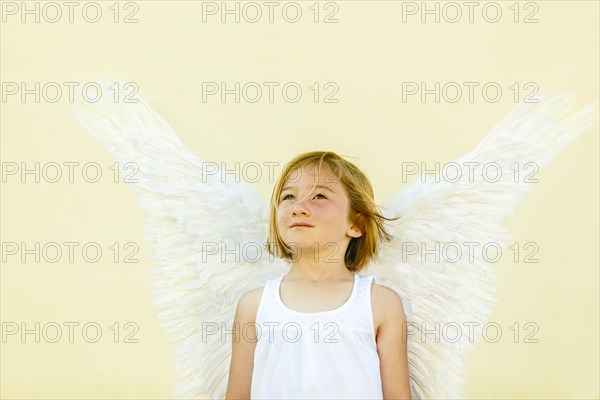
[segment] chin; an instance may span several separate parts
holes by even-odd
[[[284,240],[285,243],[293,249],[296,248],[296,249],[307,250],[309,251],[314,250],[314,246],[315,240],[306,239],[302,238],[289,238],[288,240]],[[312,245],[312,249],[310,248]]]

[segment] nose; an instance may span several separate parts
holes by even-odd
[[[293,216],[300,215],[306,215],[310,214],[305,204],[305,200],[300,200],[302,201],[295,202],[292,207],[291,211]]]

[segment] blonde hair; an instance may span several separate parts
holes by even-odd
[[[383,216],[375,202],[371,184],[367,177],[353,164],[332,151],[314,151],[298,155],[287,164],[277,181],[273,190],[270,203],[269,234],[267,249],[269,253],[277,257],[289,260],[292,259],[292,254],[289,246],[281,239],[276,220],[277,207],[283,186],[291,172],[306,167],[318,165],[317,175],[321,172],[321,165],[325,164],[337,177],[345,189],[349,202],[349,217],[360,229],[362,236],[351,239],[345,252],[344,259],[346,267],[353,272],[358,272],[366,266],[372,259],[376,259],[380,240],[390,241],[392,237],[386,230],[384,226],[384,220],[395,220],[399,218],[387,218]]]

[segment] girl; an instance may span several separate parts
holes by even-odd
[[[296,157],[285,168],[275,186],[271,199],[268,252],[292,262],[288,273],[244,294],[239,300],[234,321],[234,337],[242,340],[232,340],[232,355],[226,399],[332,399],[411,399],[405,325],[406,320],[400,296],[393,289],[373,283],[373,276],[356,275],[376,256],[379,240],[390,240],[391,236],[384,229],[382,216],[374,202],[372,187],[367,177],[354,165],[332,152],[309,152]]]

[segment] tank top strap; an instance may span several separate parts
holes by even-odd
[[[352,305],[348,309],[346,320],[357,328],[368,331],[373,331],[373,318],[371,302],[371,288],[374,277],[372,275],[359,277],[359,280],[357,288],[357,292]]]
[[[275,278],[266,281],[262,294],[256,316],[256,322],[259,326],[266,318],[273,318],[278,310],[276,306],[275,300],[276,300],[274,291],[278,289],[276,283],[279,278]]]

